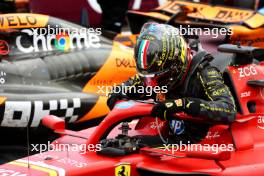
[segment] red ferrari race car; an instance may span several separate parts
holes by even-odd
[[[21,159],[10,162],[0,166],[0,171],[1,175],[32,176],[57,175],[61,176],[80,175],[109,176],[114,175],[118,176],[155,175],[244,175],[264,175],[264,158],[262,157],[264,149],[264,138],[263,134],[264,126],[264,49],[249,47],[245,47],[227,44],[219,47],[220,52],[232,53],[231,58],[225,58],[220,61],[225,68],[224,77],[230,88],[235,98],[238,109],[237,117],[236,121],[229,125],[215,125],[210,128],[207,135],[201,142],[194,144],[181,144],[161,143],[157,146],[153,146],[148,143],[142,143],[140,136],[146,137],[151,136],[159,136],[163,141],[168,133],[167,123],[149,116],[155,102],[149,101],[144,102],[131,100],[118,102],[114,108],[100,124],[101,125],[77,132],[71,131],[65,129],[65,122],[60,118],[53,116],[46,116],[42,121],[43,124],[63,136],[48,145],[38,144],[33,146],[35,150],[39,150],[41,153]],[[183,113],[175,114],[175,118],[203,123],[199,117],[191,117]],[[49,150],[43,153],[43,150]]]

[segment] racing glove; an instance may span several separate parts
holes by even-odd
[[[107,100],[107,105],[111,111],[113,109],[117,101],[124,99],[128,99],[130,98],[126,95],[121,93],[112,93]]]
[[[158,117],[163,120],[172,120],[172,114],[183,111],[184,103],[184,99],[178,99],[176,100],[167,100],[163,102],[158,102],[153,108],[151,114],[151,116],[156,117]]]

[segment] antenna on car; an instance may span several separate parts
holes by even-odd
[[[237,45],[238,48],[241,48],[241,42],[239,40],[236,45]]]
[[[162,135],[160,129],[158,119],[158,117],[156,117],[156,124],[159,135],[160,138],[164,144],[168,144],[168,138],[165,140]]]
[[[66,145],[66,153],[68,159],[69,157],[69,148],[67,147],[70,147]]]
[[[28,170],[30,167],[29,159],[30,151],[30,143],[29,128],[29,119],[27,115],[27,124],[26,133],[27,147],[27,162]]]
[[[260,1],[258,0],[256,0],[254,6],[254,10],[257,11],[258,11]]]

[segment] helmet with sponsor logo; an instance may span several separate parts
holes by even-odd
[[[134,55],[136,62],[136,66],[139,76],[144,83],[145,86],[167,86],[167,88],[175,87],[181,84],[184,80],[186,76],[188,69],[190,61],[190,50],[187,45],[184,39],[180,34],[178,29],[166,24],[150,23],[146,23],[142,28],[136,43]]]

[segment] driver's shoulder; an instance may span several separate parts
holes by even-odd
[[[207,65],[202,69],[198,71],[198,75],[201,76],[202,79],[207,79],[205,80],[210,79],[208,80],[215,79],[222,79],[223,77],[223,76],[219,69],[214,66],[213,66],[210,64]]]

